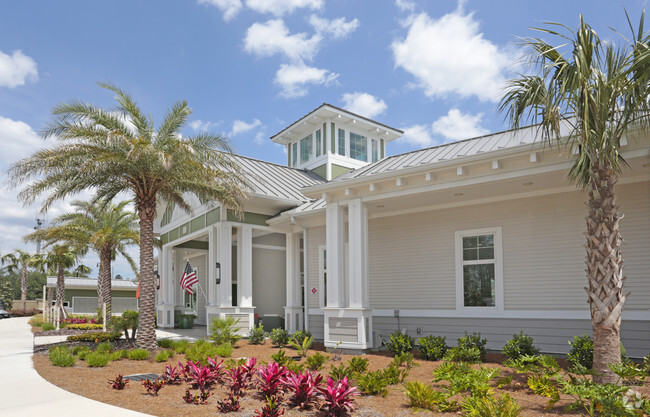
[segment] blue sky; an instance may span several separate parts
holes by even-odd
[[[205,129],[227,134],[238,153],[278,163],[287,162],[283,148],[270,142],[269,137],[325,101],[406,131],[405,136],[387,146],[390,155],[508,128],[497,108],[502,82],[526,69],[521,65],[517,37],[538,35],[529,29],[553,20],[575,28],[581,13],[604,39],[621,40],[610,28],[628,33],[624,6],[637,23],[645,0],[540,1],[516,0],[493,1],[325,0],[246,0],[36,1],[3,2],[0,8],[0,143],[0,170],[39,147],[49,145],[37,135],[49,119],[52,106],[72,98],[112,107],[112,95],[96,86],[99,81],[115,83],[132,94],[144,109],[159,121],[167,108],[178,99],[187,99],[194,112],[186,135]],[[22,236],[32,230],[38,207],[24,207],[16,199],[17,190],[4,188],[0,206],[0,254],[21,246],[34,251],[33,245],[22,244]],[[63,201],[44,216],[50,220],[69,208]],[[114,272],[132,276],[123,262],[118,261]],[[90,257],[85,262],[95,270],[96,258]]]

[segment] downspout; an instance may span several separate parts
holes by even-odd
[[[309,299],[308,295],[307,274],[308,266],[307,259],[308,261],[307,252],[307,228],[303,225],[293,216],[290,218],[290,223],[295,226],[300,230],[302,230],[303,238],[303,278],[304,282],[303,289],[304,306],[303,307],[304,310],[303,315],[303,326],[305,330],[309,330],[309,326],[308,299]]]

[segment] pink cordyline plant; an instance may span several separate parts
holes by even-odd
[[[274,397],[279,393],[284,390],[284,379],[287,373],[286,368],[277,364],[276,362],[271,362],[265,367],[260,367],[257,372],[258,379],[257,381],[257,385],[263,395],[267,397]]]
[[[328,377],[327,386],[323,388],[319,387],[318,390],[321,397],[325,402],[324,406],[326,406],[328,410],[328,414],[333,417],[339,417],[345,415],[346,413],[354,410],[353,399],[352,397],[359,395],[355,387],[349,386],[346,376],[341,380],[334,381],[331,377]]]
[[[321,386],[323,378],[320,373],[306,371],[308,372],[302,373],[288,372],[283,382],[287,390],[291,391],[293,394],[289,400],[293,405],[298,406],[301,410],[309,409],[318,396],[318,389]]]

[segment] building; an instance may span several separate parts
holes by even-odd
[[[66,312],[74,314],[93,314],[97,313],[98,306],[97,279],[73,277],[64,277],[65,292],[64,299],[64,307]],[[138,310],[138,301],[136,298],[136,293],[138,285],[137,281],[129,280],[111,279],[112,295],[112,310],[113,314],[120,314],[127,310]],[[57,282],[57,276],[47,276],[47,288],[56,288]]]
[[[466,331],[480,331],[492,349],[501,349],[508,339],[523,329],[545,353],[567,353],[571,338],[592,330],[585,290],[584,240],[586,195],[566,180],[574,149],[545,145],[534,127],[511,130],[388,157],[385,146],[404,132],[325,103],[270,138],[287,147],[287,167],[236,155],[255,188],[244,204],[245,216],[240,220],[217,202],[202,204],[194,200],[192,215],[161,204],[155,228],[163,243],[159,264],[162,285],[158,294],[157,314],[159,327],[172,327],[175,315],[189,310],[198,313],[198,324],[207,324],[214,316],[237,316],[245,334],[258,316],[266,327],[282,324],[291,331],[307,328],[328,346],[359,350],[374,348],[395,329],[414,336],[443,335],[452,343]],[[639,133],[623,139],[621,151],[628,164],[617,187],[618,202],[625,217],[620,227],[624,238],[625,290],[631,292],[623,312],[622,339],[629,356],[642,357],[650,351],[650,140]],[[195,297],[185,294],[178,285],[187,261],[196,269],[199,280]]]

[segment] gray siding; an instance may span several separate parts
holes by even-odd
[[[320,308],[320,292],[324,290],[324,289],[320,287],[319,278],[319,246],[326,244],[326,230],[325,226],[321,226],[317,227],[312,227],[308,229],[307,238],[307,258],[308,263],[307,268],[307,279],[308,297],[307,304],[309,308],[314,309]],[[313,295],[310,290],[316,287],[319,293]]]
[[[226,316],[232,317],[239,320],[237,324],[239,328],[239,330],[235,333],[243,336],[247,336],[249,332],[250,325],[249,316],[248,314],[226,314]]]
[[[320,341],[324,340],[324,315],[309,315],[309,330],[312,334],[315,340],[320,340]]]
[[[332,341],[353,342],[355,343],[359,341],[357,334],[357,318],[337,318],[331,317],[329,320],[329,326],[330,338]]]
[[[570,347],[568,343],[573,337],[587,333],[591,334],[591,320],[577,320],[559,319],[553,320],[531,319],[454,318],[408,317],[400,317],[399,322],[399,329],[407,329],[407,333],[416,338],[427,336],[432,334],[446,337],[448,346],[455,345],[459,337],[463,336],[465,331],[471,332],[480,332],[482,336],[488,340],[487,347],[496,350],[501,350],[507,341],[516,333],[522,331],[535,339],[535,343],[544,353],[567,353]],[[646,321],[633,321],[629,320],[622,323],[621,339],[629,357],[642,358],[650,352],[650,324]],[[374,331],[381,333],[382,340],[387,341],[391,332],[398,329],[397,318],[373,316]],[[417,333],[417,328],[421,328],[421,334]]]
[[[255,307],[255,312],[261,317],[268,315],[277,315],[284,318],[284,307],[286,304],[286,262],[285,251],[259,248],[253,248],[252,276],[253,282],[253,304]]]

